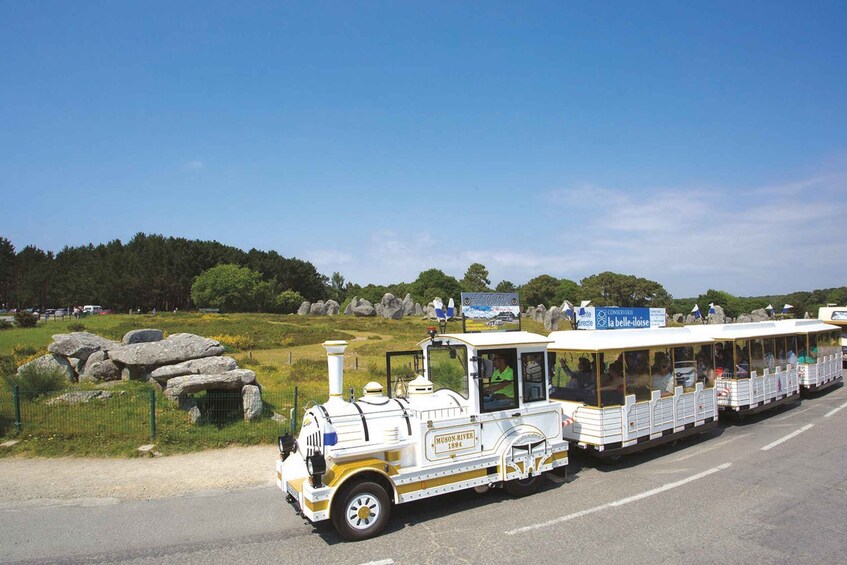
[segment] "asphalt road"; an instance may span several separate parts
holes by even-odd
[[[463,492],[396,507],[387,533],[375,539],[357,543],[342,543],[328,526],[312,527],[294,514],[279,491],[269,487],[138,502],[91,500],[68,505],[16,506],[0,508],[0,561],[171,563],[493,563],[549,561],[559,562],[672,563],[843,563],[847,539],[847,388],[840,386],[824,394],[735,423],[724,424],[710,433],[629,457],[618,467],[601,466],[572,450],[569,480],[562,484],[547,483],[539,494],[514,500],[499,491],[482,494]]]

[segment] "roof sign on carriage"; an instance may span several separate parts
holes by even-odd
[[[665,327],[666,310],[662,308],[631,308],[609,307],[588,307],[580,309],[577,319],[577,329],[597,330],[651,328]]]
[[[477,293],[461,293],[463,332],[519,331],[521,327],[519,298],[517,293]]]

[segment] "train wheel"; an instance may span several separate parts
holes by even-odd
[[[368,481],[356,483],[345,489],[337,496],[333,503],[331,515],[332,523],[343,539],[350,541],[355,541],[367,539],[375,536],[382,532],[388,523],[391,510],[391,502],[387,493],[383,487],[376,483]]]
[[[523,479],[515,479],[504,483],[503,488],[509,494],[514,497],[522,497],[530,495],[536,492],[543,476],[539,474]]]

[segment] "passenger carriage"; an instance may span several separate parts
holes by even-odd
[[[818,319],[826,323],[834,325],[839,327],[841,333],[840,338],[840,343],[842,355],[842,368],[847,370],[847,306],[838,306],[835,304],[829,304],[825,307],[820,307],[818,314]]]
[[[552,332],[549,353],[551,368],[550,397],[560,403],[566,420],[563,434],[565,439],[602,457],[614,457],[713,428],[717,425],[717,408],[714,384],[713,347],[711,338],[694,334],[686,328],[655,328],[657,329],[562,331]]]
[[[840,336],[840,329],[836,326],[812,319],[793,319],[777,321],[776,323],[797,335],[797,367],[799,384],[802,392],[810,392],[825,389],[838,383],[842,380],[843,354],[839,340]]]
[[[778,322],[756,322],[733,324],[713,324],[687,327],[691,332],[713,338],[715,342],[715,367],[717,398],[719,410],[733,413],[741,417],[774,407],[798,399],[800,392],[797,365],[798,342],[793,328]]]
[[[533,493],[543,472],[566,469],[568,444],[562,437],[562,413],[558,404],[547,399],[546,347],[550,339],[524,331],[481,334],[437,334],[433,328],[418,350],[387,354],[387,387],[371,382],[360,399],[346,401],[342,396],[342,356],[347,342],[325,342],[329,357],[330,401],[307,409],[299,437],[280,437],[280,459],[277,463],[277,484],[304,517],[313,522],[330,519],[342,537],[351,541],[375,536],[385,527],[393,505],[469,488],[482,492],[491,487],[503,486],[513,496]]]

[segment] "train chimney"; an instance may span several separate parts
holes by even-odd
[[[348,345],[347,341],[340,340],[338,341],[327,341],[322,344],[327,351],[330,399],[328,403],[343,402],[342,394],[343,386],[343,364],[344,366],[343,353]]]

